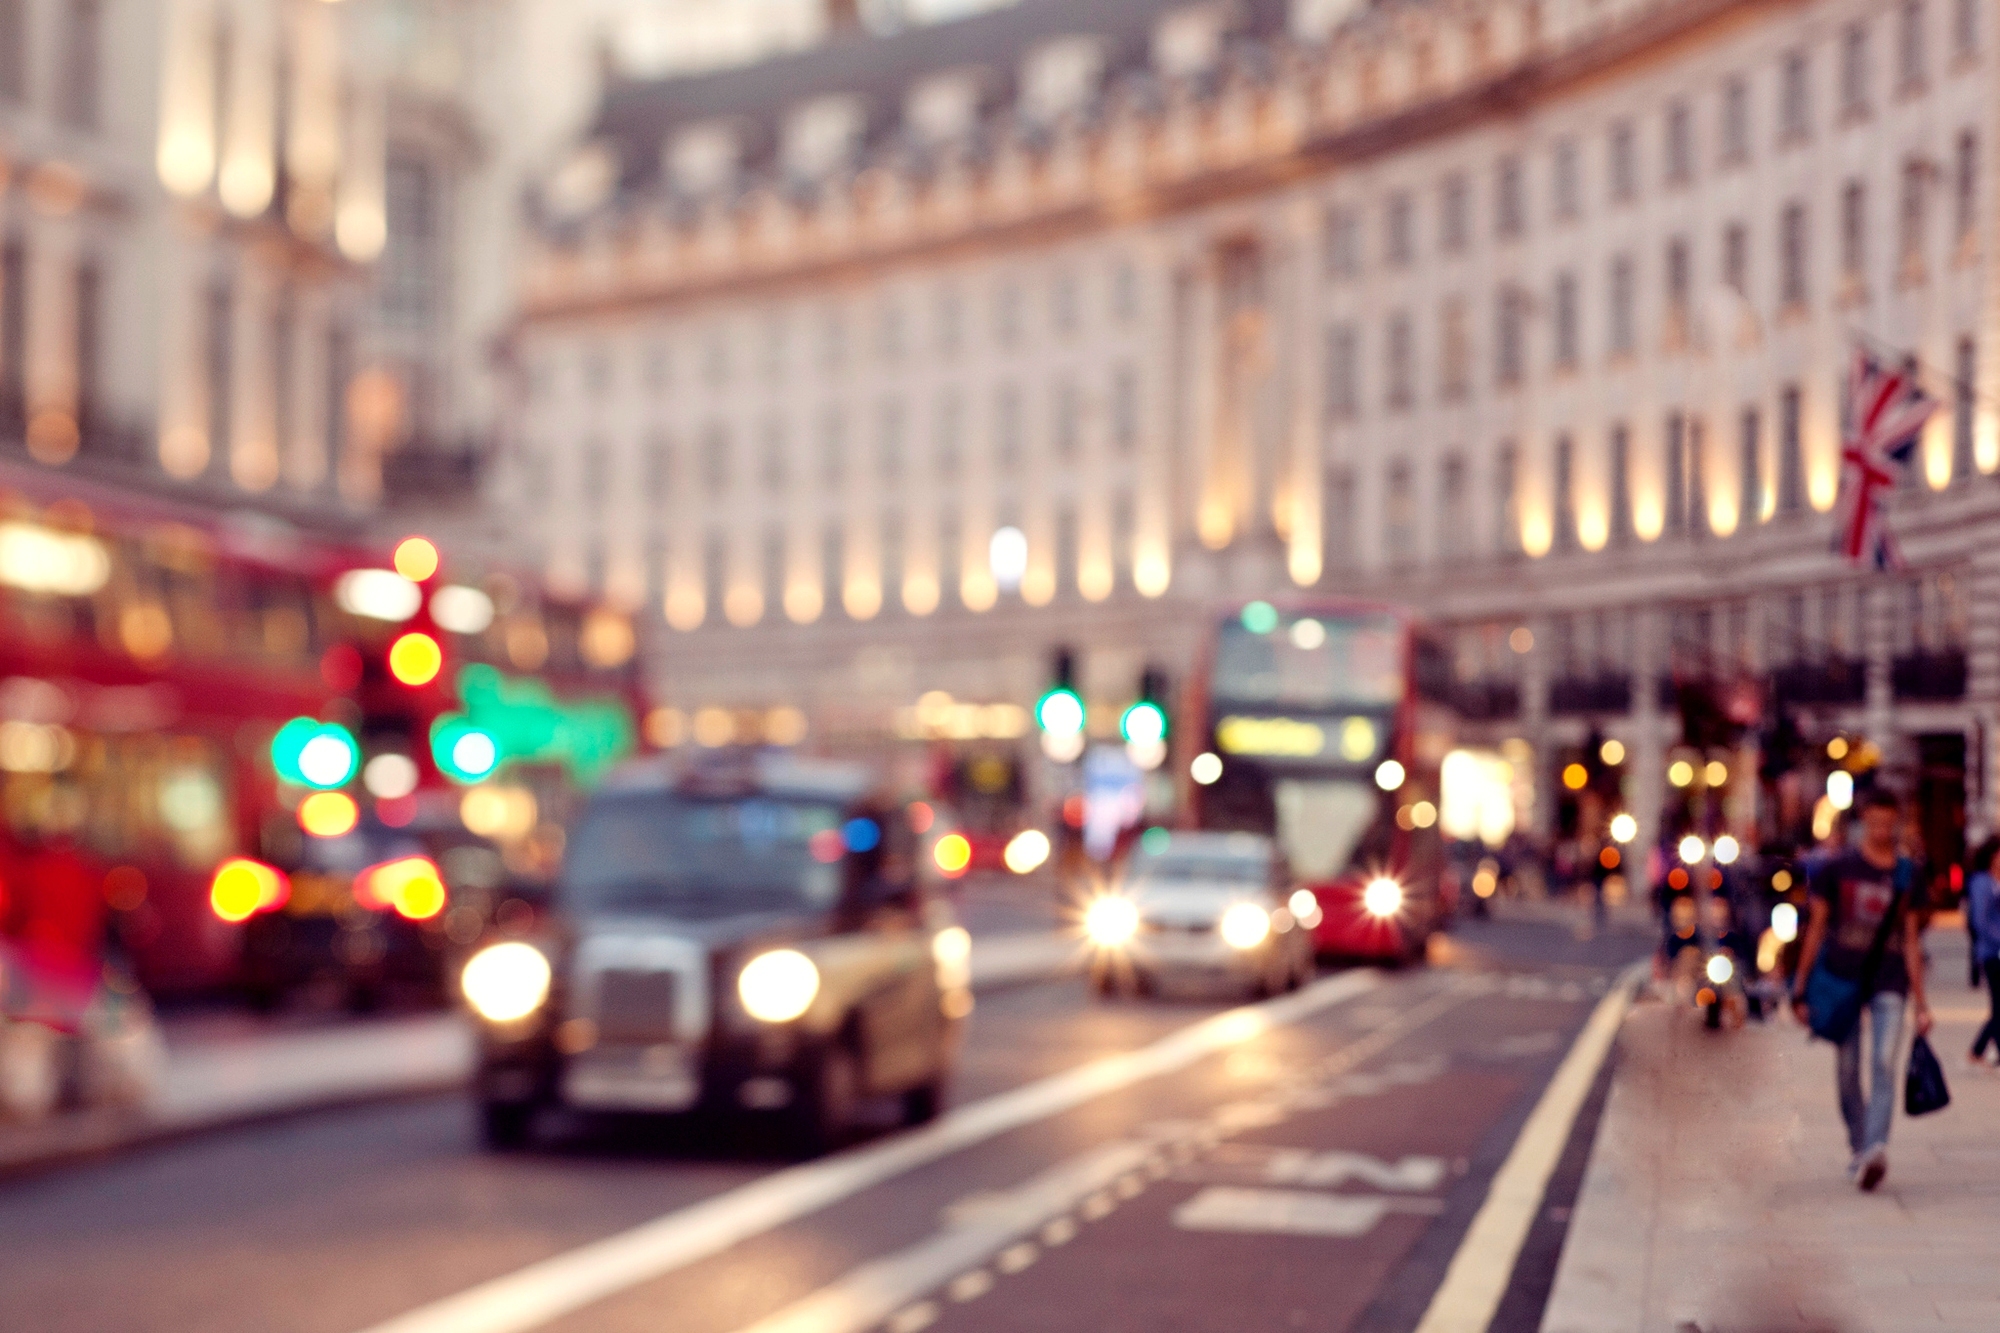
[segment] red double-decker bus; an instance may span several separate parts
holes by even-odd
[[[0,886],[46,846],[74,851],[103,880],[103,902],[92,907],[144,986],[159,995],[243,985],[246,935],[261,911],[305,911],[305,901],[238,905],[218,888],[218,868],[240,860],[283,877],[316,864],[310,787],[283,780],[273,765],[272,738],[294,718],[336,724],[355,746],[350,771],[331,790],[329,835],[444,821],[458,831],[462,774],[445,775],[433,757],[433,725],[466,709],[464,668],[477,664],[527,719],[587,695],[624,719],[612,736],[627,735],[638,697],[631,625],[610,613],[548,601],[530,580],[499,574],[475,584],[449,581],[444,570],[396,572],[389,551],[352,528],[312,526],[32,469],[0,466]],[[511,778],[511,797],[539,782],[545,794],[562,780],[525,763]],[[440,902],[421,923],[435,934],[445,927]],[[523,803],[498,802],[504,825]]]
[[[1314,905],[1306,915],[1321,954],[1400,961],[1422,958],[1428,938],[1448,922],[1458,893],[1439,828],[1441,765],[1455,738],[1448,658],[1407,612],[1394,607],[1346,600],[1253,601],[1216,615],[1191,687],[1183,747],[1194,827],[1272,835]]]

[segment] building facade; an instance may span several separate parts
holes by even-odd
[[[1472,738],[1509,749],[1550,793],[1585,742],[1621,741],[1623,797],[1650,832],[1682,734],[1681,685],[1705,681],[1766,727],[1783,710],[1813,743],[1866,737],[1903,780],[1965,785],[1975,829],[1992,823],[1991,767],[2000,693],[2000,487],[1995,84],[2000,8],[1981,0],[1509,0],[1024,3],[939,27],[828,44],[730,74],[614,85],[591,130],[539,189],[512,354],[518,371],[508,484],[554,578],[656,615],[660,690],[684,709],[802,709],[823,734],[891,731],[922,697],[1020,705],[1042,688],[1053,648],[1073,648],[1092,703],[1129,702],[1144,663],[1187,671],[1207,609],[1223,599],[1312,590],[1410,602],[1450,636]],[[1845,380],[1857,346],[1916,364],[1941,404],[1891,511],[1908,569],[1862,572],[1831,554]]]

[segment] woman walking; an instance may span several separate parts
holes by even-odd
[[[1976,1036],[1968,1058],[1974,1065],[1987,1066],[1985,1052],[1991,1044],[2000,1055],[2000,837],[1989,837],[1975,853],[1971,861],[1965,901],[1975,965],[1983,972],[1989,993],[1989,1017]]]

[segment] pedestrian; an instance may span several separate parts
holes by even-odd
[[[1849,1174],[1863,1191],[1875,1190],[1888,1171],[1887,1144],[1899,1085],[1897,1059],[1906,1009],[1919,1036],[1928,1032],[1932,1022],[1925,994],[1922,931],[1928,898],[1916,863],[1898,853],[1901,805],[1893,793],[1877,787],[1861,802],[1859,840],[1815,870],[1808,883],[1809,919],[1792,993],[1795,1012],[1802,1022],[1810,1022],[1806,983],[1822,957],[1830,975],[1859,987],[1861,1017],[1839,1046],[1836,1064],[1839,1103],[1852,1151]],[[1869,1079],[1864,1096],[1861,1064],[1864,1027],[1870,1040]]]
[[[1990,1043],[2000,1057],[2000,835],[1983,842],[1971,859],[1964,902],[1971,934],[1974,964],[1983,974],[1989,993],[1989,1017],[1978,1033],[1967,1058],[1976,1065],[1986,1066],[1985,1051]]]

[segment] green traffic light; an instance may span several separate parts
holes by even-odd
[[[1260,635],[1272,633],[1280,626],[1280,615],[1273,605],[1262,600],[1252,602],[1245,606],[1241,614],[1241,622],[1244,628],[1251,633]]]
[[[1073,735],[1083,731],[1087,718],[1087,710],[1081,697],[1073,690],[1063,687],[1059,687],[1046,692],[1036,704],[1034,713],[1037,724],[1043,731],[1060,735]]]
[[[352,779],[359,765],[360,747],[352,734],[344,726],[307,717],[297,717],[284,724],[273,738],[270,749],[273,768],[281,781],[326,790],[342,787]]]
[[[1129,742],[1156,743],[1166,740],[1168,732],[1168,720],[1164,709],[1158,704],[1149,700],[1141,700],[1127,708],[1120,719],[1121,736]]]
[[[439,770],[452,780],[463,783],[478,782],[494,774],[503,758],[498,741],[492,733],[473,724],[462,715],[444,715],[433,724],[431,738],[432,756]]]

